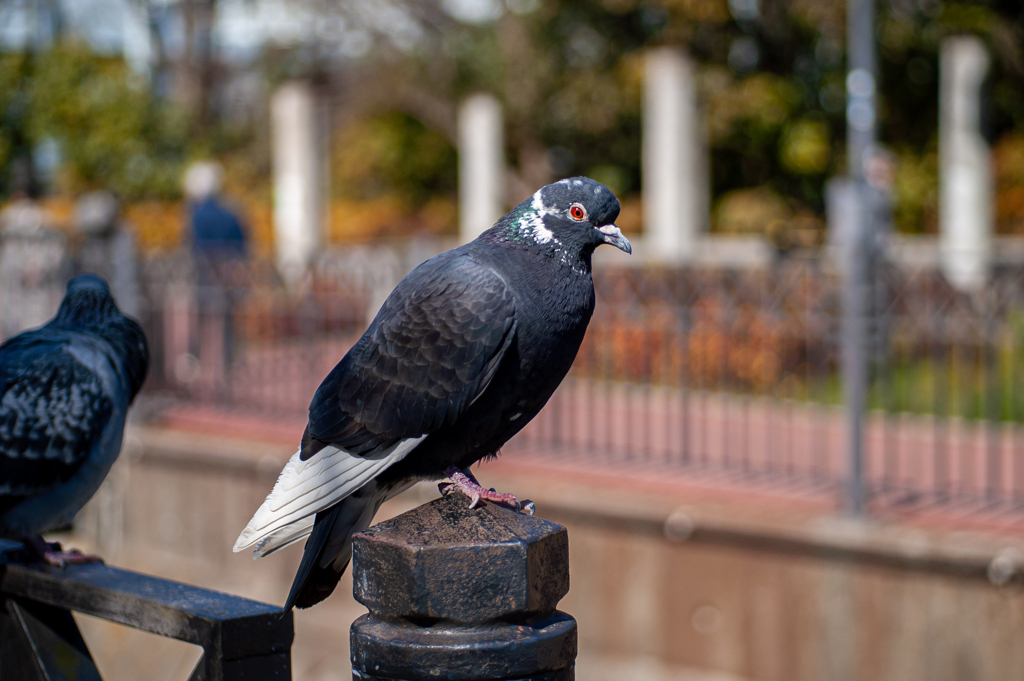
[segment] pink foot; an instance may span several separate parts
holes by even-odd
[[[456,490],[471,499],[470,508],[474,508],[482,500],[489,501],[513,510],[517,512],[524,512],[532,516],[535,512],[535,507],[533,501],[525,500],[521,503],[513,494],[496,493],[493,489],[484,489],[468,471],[463,471],[456,467],[450,467],[444,471],[451,482],[438,484],[441,492],[446,495]]]
[[[48,551],[44,553],[44,559],[47,564],[57,567],[63,567],[68,564],[103,563],[103,559],[96,555],[84,554],[75,549],[66,552],[62,551]]]
[[[102,558],[94,555],[84,554],[76,549],[72,549],[66,552],[62,548],[60,542],[46,542],[40,537],[29,542],[32,547],[42,558],[45,563],[55,567],[63,567],[70,564],[103,563]]]

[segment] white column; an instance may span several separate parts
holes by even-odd
[[[311,85],[302,81],[291,81],[280,86],[273,94],[271,102],[271,113],[274,190],[274,230],[277,265],[282,275],[290,285],[295,285],[306,271],[321,243],[322,225],[322,174],[325,142],[315,94]]]
[[[476,93],[463,101],[458,112],[459,200],[459,218],[460,242],[465,243],[474,239],[481,233],[493,225],[504,213],[504,174],[505,170],[503,128],[501,107],[496,97],[485,93]]]
[[[697,102],[695,65],[683,51],[673,48],[657,48],[649,51],[646,56],[643,101],[642,193],[645,245],[654,259],[670,262],[682,262],[694,258],[699,236],[707,230],[709,194],[706,142],[701,114]]]
[[[943,273],[953,286],[963,290],[976,290],[985,284],[991,265],[991,240],[993,228],[993,171],[990,151],[980,131],[980,92],[990,61],[984,43],[976,37],[961,36],[945,39],[941,48],[940,116],[939,125],[940,149],[940,195],[939,216],[940,248]]]

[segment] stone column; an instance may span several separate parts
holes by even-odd
[[[951,284],[962,290],[977,290],[986,283],[991,265],[991,241],[993,229],[993,174],[990,150],[980,131],[980,93],[982,84],[989,67],[989,57],[982,41],[977,37],[959,36],[946,39],[941,46],[939,139],[940,143],[940,197],[939,224],[942,271]]]
[[[474,239],[504,214],[504,175],[505,171],[503,127],[501,107],[496,97],[486,93],[476,93],[463,101],[458,112],[459,210],[460,242],[465,243]]]
[[[306,271],[321,244],[323,219],[323,172],[326,142],[323,123],[313,86],[305,81],[291,81],[280,86],[272,95],[271,112],[274,196],[274,228],[276,259],[279,270],[290,286],[296,284]]]
[[[576,620],[555,608],[569,587],[567,530],[554,523],[486,503],[472,510],[466,497],[455,492],[354,536],[352,565],[355,598],[371,611],[352,624],[350,643],[354,679],[361,681],[429,681],[435,679],[478,681],[514,679],[518,681],[572,681],[577,647]]]
[[[649,51],[646,57],[643,103],[642,190],[645,245],[654,259],[669,262],[683,262],[694,258],[699,237],[705,232],[708,224],[709,192],[706,136],[696,94],[696,66],[683,51],[673,48],[657,48]]]

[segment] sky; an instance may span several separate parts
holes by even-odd
[[[265,44],[294,45],[312,40],[332,47],[339,58],[359,58],[371,48],[375,34],[386,36],[398,49],[411,50],[421,37],[421,29],[403,9],[401,3],[390,0],[350,0],[344,3],[300,3],[293,0],[219,0],[214,32],[220,58],[230,63],[246,62],[256,57]],[[65,31],[87,41],[95,51],[105,54],[122,54],[139,72],[148,70],[153,59],[148,18],[140,0],[0,0],[0,51],[22,51],[33,45],[45,47],[52,43],[54,16],[51,8],[56,7]],[[184,25],[176,10],[177,0],[148,0],[152,18],[160,33],[169,56],[175,58],[184,47]],[[444,8],[455,18],[469,22],[489,21],[500,16],[503,10],[500,0],[443,0]],[[513,4],[531,3],[536,0],[513,0]],[[325,7],[335,8],[333,12],[325,11]]]

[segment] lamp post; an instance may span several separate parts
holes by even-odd
[[[847,140],[848,174],[853,199],[851,203],[850,230],[846,257],[842,307],[842,364],[848,428],[846,448],[846,483],[844,493],[844,509],[856,517],[863,514],[865,501],[864,476],[864,413],[870,375],[868,352],[870,297],[872,282],[871,262],[874,248],[872,197],[865,173],[875,143],[876,131],[876,62],[874,48],[874,0],[848,0],[847,9]]]

